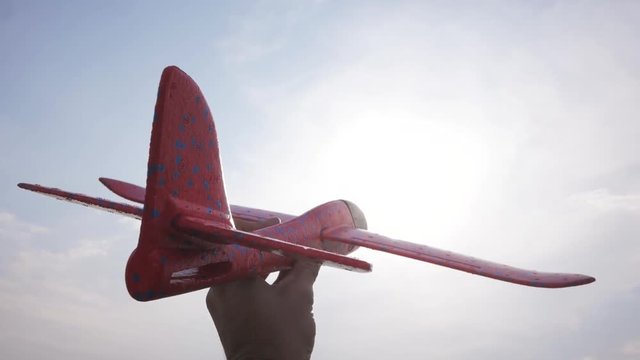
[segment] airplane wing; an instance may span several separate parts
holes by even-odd
[[[235,222],[242,221],[253,224],[245,227],[253,227],[260,228],[277,224],[288,221],[296,217],[295,216],[287,214],[254,208],[235,205],[230,205],[232,216]],[[110,190],[116,194],[128,200],[142,204],[144,203],[145,193],[145,188],[119,180],[102,177],[98,179]]]
[[[508,282],[530,286],[549,288],[558,288],[582,285],[596,281],[593,277],[577,274],[551,273],[521,269],[419,244],[398,240],[363,230],[345,226],[325,230],[322,234],[322,239],[354,245],[402,256]],[[320,250],[235,230],[234,242],[240,245],[287,256],[303,256],[320,259],[327,264],[358,271],[371,271],[371,265],[363,261]],[[19,183],[20,188],[44,194],[58,199],[72,202],[140,219],[142,215],[142,208],[52,188],[31,184]],[[192,231],[212,234],[231,230],[219,229],[201,219],[183,218],[178,222],[184,231]],[[264,210],[238,207],[251,214],[256,210],[258,214],[273,214]],[[224,238],[230,235],[225,233],[218,236]]]
[[[120,203],[76,193],[69,192],[56,188],[46,187],[35,184],[19,183],[18,186],[23,189],[39,193],[61,200],[83,205],[85,206],[99,209],[114,213],[123,215],[138,219],[142,219],[143,208],[134,206],[128,204]]]
[[[219,224],[200,218],[181,215],[175,223],[179,230],[190,235],[197,235],[203,239],[222,244],[235,244],[275,254],[294,258],[303,257],[319,261],[326,265],[359,272],[371,272],[371,264],[361,260],[318,249],[233,229],[220,228]],[[19,183],[20,188],[43,194],[57,199],[103,210],[139,219],[142,217],[143,209],[135,206],[57,189],[33,184]],[[221,239],[231,239],[231,241],[221,241]]]
[[[145,188],[119,180],[101,177],[100,176],[99,180],[102,184],[114,193],[126,199],[137,203],[144,204],[145,198]]]
[[[322,239],[335,241],[364,247],[447,267],[499,280],[528,286],[548,288],[558,288],[582,285],[596,281],[593,277],[578,274],[548,273],[521,269],[443,250],[432,247],[394,239],[360,229],[345,226],[326,230],[322,234]]]

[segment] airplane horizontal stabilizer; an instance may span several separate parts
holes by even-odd
[[[259,209],[235,205],[230,205],[232,215],[237,228],[238,222],[246,222],[251,223],[244,226],[247,228],[260,228],[277,224],[293,219],[295,216],[287,214]],[[142,187],[119,180],[102,177],[98,179],[110,190],[114,193],[128,200],[143,204],[146,190]]]
[[[98,209],[131,217],[138,219],[141,219],[143,210],[142,208],[134,206],[128,204],[120,203],[76,193],[69,192],[55,188],[45,187],[40,185],[23,183],[19,183],[17,187],[50,196],[60,200],[67,201]]]
[[[123,181],[101,177],[99,181],[114,193],[126,199],[137,203],[144,204],[145,194],[145,188],[132,184]]]
[[[593,277],[578,274],[548,273],[521,269],[455,253],[427,246],[399,240],[346,226],[326,230],[322,234],[322,239],[335,241],[365,247],[371,249],[385,252],[439,265],[503,281],[529,286],[547,288],[559,288],[583,285],[596,281]]]
[[[226,244],[231,243],[275,254],[294,258],[303,257],[322,262],[322,264],[358,272],[370,272],[372,267],[369,263],[358,259],[352,258],[335,253],[276,239],[234,229],[227,228],[223,228],[214,222],[209,220],[190,216],[180,216],[172,223],[176,228],[187,235],[196,236],[205,241],[210,241],[215,243]]]

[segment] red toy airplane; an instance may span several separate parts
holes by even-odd
[[[126,285],[131,296],[138,301],[153,300],[188,292],[250,276],[261,275],[290,268],[294,257],[305,257],[325,264],[363,272],[372,271],[369,263],[345,256],[361,246],[440,265],[496,279],[529,286],[555,288],[583,285],[595,281],[593,277],[576,274],[545,273],[520,269],[417,244],[396,240],[366,231],[367,225],[363,213],[355,204],[343,200],[333,201],[319,206],[299,216],[295,216],[228,204],[224,187],[215,126],[205,99],[196,83],[177,67],[168,67],[162,73],[153,122],[146,189],[116,180],[100,178],[101,182],[116,194],[137,203],[144,204],[143,208],[41,186],[21,183],[19,187],[61,199],[126,215],[142,220],[138,245],[129,258],[126,268]]]

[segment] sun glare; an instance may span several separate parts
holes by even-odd
[[[328,162],[327,166],[346,176],[342,179],[332,180],[332,186],[349,190],[348,196],[359,203],[365,211],[369,219],[384,218],[385,228],[394,227],[399,231],[406,226],[406,218],[423,219],[419,225],[427,226],[429,235],[442,239],[450,236],[456,225],[464,220],[486,177],[488,162],[487,146],[481,137],[470,130],[440,122],[428,122],[407,117],[388,121],[357,120],[344,125],[327,145],[322,160]],[[400,208],[395,210],[388,207],[392,204]],[[348,156],[343,153],[346,148],[350,149]],[[390,216],[392,211],[399,216]]]

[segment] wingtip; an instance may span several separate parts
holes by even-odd
[[[17,186],[22,189],[29,190],[31,190],[34,186],[34,185],[26,183],[18,183]]]
[[[580,274],[576,274],[572,276],[572,279],[557,287],[569,287],[586,285],[595,282],[596,278],[589,276]]]

